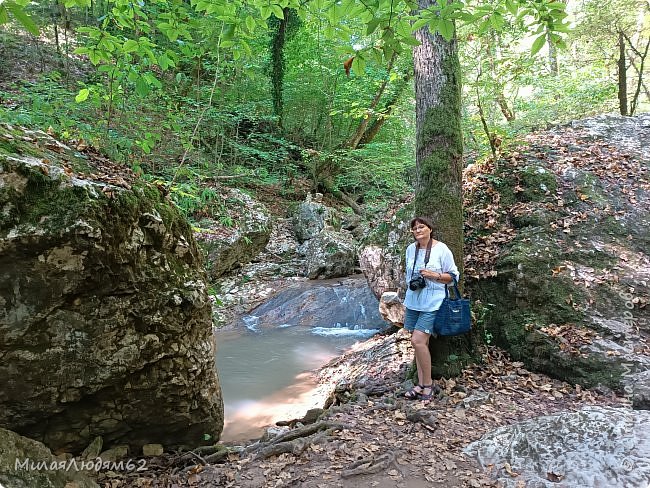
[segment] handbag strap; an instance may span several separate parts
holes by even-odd
[[[424,268],[427,265],[430,257],[432,245],[432,238],[430,238],[429,242],[428,242],[425,254],[424,263]],[[411,277],[413,276],[417,259],[420,247],[419,244],[420,243],[416,243],[416,247],[415,256],[414,258],[412,270]]]
[[[461,295],[459,290],[458,287],[458,283],[456,278],[454,274],[449,272],[446,272],[452,277],[453,283],[453,288],[456,296],[455,300],[461,299]],[[445,283],[445,298],[449,298],[449,294],[448,285],[449,284]]]

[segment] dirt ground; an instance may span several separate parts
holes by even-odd
[[[495,475],[518,477],[508,464],[481,468],[476,461],[462,453],[465,446],[495,428],[522,420],[563,411],[577,410],[587,405],[626,405],[626,400],[606,391],[586,390],[525,370],[522,364],[510,361],[502,351],[496,348],[485,349],[482,363],[466,368],[460,378],[436,380],[440,391],[435,400],[428,402],[405,400],[402,395],[410,383],[402,382],[413,355],[408,333],[401,331],[393,335],[374,337],[345,355],[335,359],[318,372],[320,385],[313,394],[322,396],[327,407],[313,423],[315,417],[301,422],[293,421],[279,436],[238,446],[217,445],[219,462],[209,462],[204,454],[178,453],[148,460],[150,473],[107,473],[100,480],[103,487],[226,487],[257,488],[294,486],[309,488],[339,487],[416,488],[433,486],[450,487],[482,487],[499,486]]]

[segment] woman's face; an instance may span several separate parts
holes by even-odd
[[[432,230],[424,224],[420,223],[421,222],[416,222],[412,228],[413,236],[414,234],[415,239],[418,239],[431,236],[430,235]]]

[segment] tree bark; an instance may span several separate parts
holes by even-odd
[[[366,129],[362,137],[359,142],[357,147],[361,147],[372,142],[372,141],[379,132],[381,128],[392,112],[395,106],[399,100],[412,76],[412,73],[405,75],[392,96],[386,102],[383,108],[370,126],[370,127]]]
[[[275,114],[278,118],[278,126],[282,129],[283,121],[283,83],[285,63],[284,58],[284,47],[286,40],[286,36],[287,24],[290,13],[289,8],[285,7],[283,10],[283,19],[278,19],[278,24],[272,40],[271,54],[272,58],[272,91],[273,105]]]
[[[438,34],[431,34],[426,26],[414,34],[421,44],[413,49],[415,76],[416,112],[416,168],[415,213],[430,218],[434,226],[434,236],[447,244],[453,253],[458,268],[462,269],[463,259],[462,164],[461,97],[460,67],[456,37],[448,41]],[[429,343],[432,359],[432,374],[436,377],[458,375],[469,356],[470,350],[468,338],[461,337],[431,339]],[[435,7],[435,0],[419,0],[418,5],[421,10]]]
[[[620,114],[624,116],[628,116],[627,97],[627,85],[626,66],[625,43],[624,35],[622,31],[619,31],[618,35],[619,57],[617,64],[618,68],[618,97]]]
[[[646,96],[647,101],[650,102],[650,90],[646,84],[644,83],[646,82],[641,81],[641,85]],[[632,58],[630,58],[630,63],[634,69],[638,76],[640,76],[642,81],[642,76],[638,66],[636,64]]]
[[[507,122],[511,122],[515,120],[515,116],[514,111],[508,107],[507,101],[503,92],[504,91],[499,91],[496,95],[496,101],[500,109],[502,114]]]
[[[630,116],[634,115],[637,106],[643,80],[644,65],[650,46],[650,37],[645,47],[644,52],[640,52],[633,44],[631,39],[624,33],[622,33],[630,48],[640,59],[640,68],[636,69],[638,76],[636,89],[631,102],[629,113]],[[630,63],[634,65],[632,57],[630,59]]]
[[[557,49],[555,45],[552,41],[549,33],[547,33],[548,55],[549,68],[551,75],[556,76],[559,74],[559,69],[557,55]]]
[[[359,143],[366,131],[370,118],[378,104],[387,86],[392,68],[398,52],[394,51],[390,59],[386,70],[387,74],[380,86],[365,115],[360,122],[354,134],[344,146],[351,149],[355,149],[358,147]]]

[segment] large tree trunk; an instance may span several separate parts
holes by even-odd
[[[438,34],[432,35],[425,26],[416,32],[416,37],[421,44],[413,49],[415,75],[416,113],[416,181],[415,214],[429,217],[434,225],[434,236],[447,244],[452,251],[458,268],[462,270],[463,258],[462,166],[461,98],[460,68],[456,38],[448,41]],[[455,375],[459,373],[465,359],[469,358],[469,343],[466,337],[431,339],[430,344],[432,359],[432,372],[435,377]],[[436,3],[431,0],[419,0],[419,9],[428,9]]]
[[[626,64],[625,41],[623,32],[619,31],[618,37],[619,51],[619,58],[617,63],[618,67],[618,97],[620,114],[624,116],[628,116],[627,97],[627,87]]]

